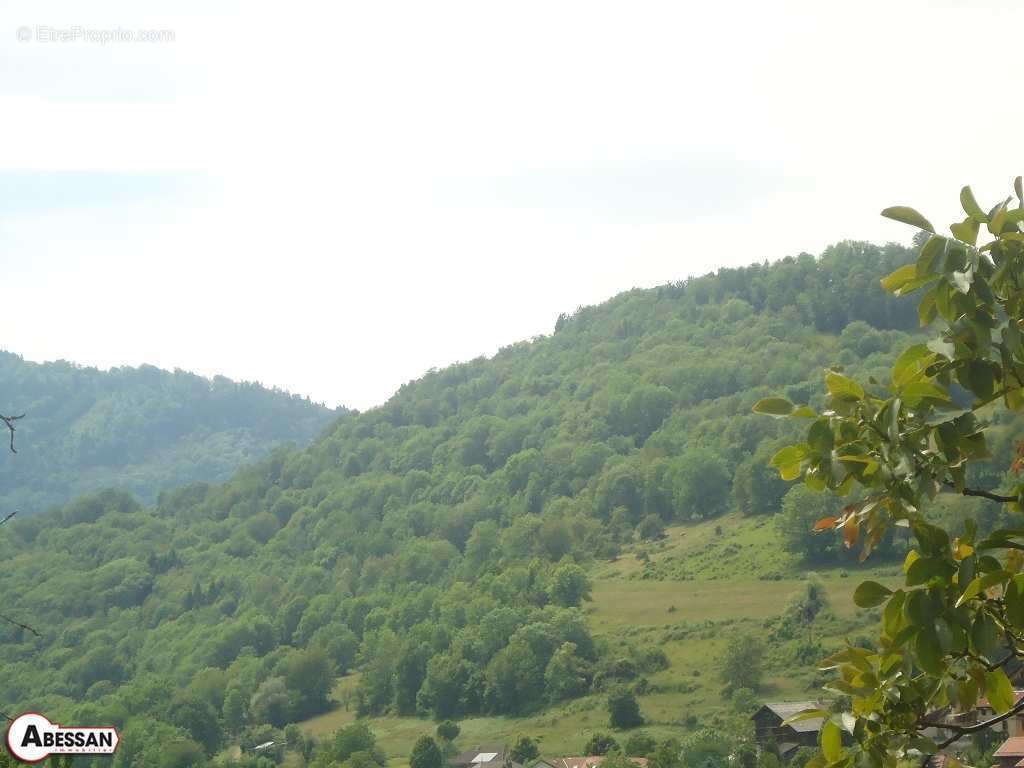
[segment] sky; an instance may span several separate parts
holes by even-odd
[[[1019,55],[1024,6],[1019,0],[810,2],[411,2],[277,3],[0,1],[0,346],[32,360],[64,359],[101,367],[148,364],[263,382],[334,405],[369,409],[429,369],[494,353],[504,345],[551,332],[558,315],[629,290],[822,248],[842,239],[909,242],[912,231],[877,214],[889,204],[913,204],[941,228],[960,217],[957,193],[967,183],[990,205],[1011,193],[1012,178],[1024,171]],[[170,32],[156,40],[124,39],[151,30]]]

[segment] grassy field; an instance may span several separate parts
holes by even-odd
[[[664,541],[635,548],[612,562],[601,563],[594,568],[593,601],[585,606],[594,636],[620,639],[625,637],[660,646],[671,660],[669,669],[648,676],[653,691],[638,697],[647,724],[642,729],[657,737],[683,736],[695,720],[702,725],[733,716],[729,701],[723,701],[717,663],[728,635],[738,630],[763,631],[764,620],[780,615],[791,596],[803,586],[806,573],[799,562],[782,551],[771,519],[728,516],[714,521],[670,528]],[[483,717],[461,721],[460,748],[488,742],[512,743],[521,734],[537,739],[544,755],[578,754],[593,731],[610,731],[603,697],[595,694],[527,718]],[[818,638],[827,646],[840,644],[841,632],[865,627],[873,621],[853,606],[851,595],[856,584],[865,577],[894,582],[899,566],[890,565],[881,568],[829,569],[817,572],[829,595],[833,617],[821,622]],[[760,696],[766,699],[812,698],[814,670],[771,652],[766,656],[767,674]],[[421,734],[433,732],[434,723],[418,718],[380,717],[369,721],[392,766],[405,766],[412,744]],[[308,733],[321,738],[356,719],[352,707],[343,706],[300,724]],[[355,674],[339,680],[333,697],[340,702],[348,701],[359,679]]]

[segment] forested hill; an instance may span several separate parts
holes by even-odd
[[[479,713],[524,713],[610,686],[668,662],[658,648],[621,637],[594,637],[579,607],[588,594],[587,568],[638,538],[656,538],[665,524],[712,518],[735,508],[747,515],[774,514],[787,488],[764,463],[798,425],[753,415],[752,403],[773,392],[799,402],[818,402],[824,367],[839,363],[859,377],[883,373],[918,325],[913,303],[886,296],[877,279],[914,258],[905,247],[842,243],[825,252],[624,294],[559,319],[553,335],[505,348],[494,357],[451,366],[403,387],[385,406],[339,420],[308,449],[281,449],[219,486],[197,484],[163,496],[153,510],[113,493],[78,500],[53,513],[7,525],[0,540],[0,593],[7,596],[4,613],[38,627],[42,637],[1,624],[0,704],[3,710],[33,709],[67,721],[124,726],[117,765],[168,764],[165,746],[172,743],[191,761],[327,708],[333,673],[361,672],[355,706],[364,714],[398,713],[457,718]],[[30,410],[58,446],[63,424],[71,455],[81,429],[95,430],[111,445],[134,445],[139,429],[110,399],[87,420],[55,417],[67,404],[37,396]],[[8,478],[34,470],[27,449],[2,461]],[[159,422],[169,435],[182,428],[182,411],[169,406]],[[89,375],[72,368],[43,368],[71,378]],[[134,381],[158,374],[143,371],[121,374]],[[288,419],[267,414],[267,424],[280,425]],[[185,423],[203,422],[198,407]],[[267,395],[242,389],[251,402]]]
[[[125,488],[149,504],[155,501],[159,491],[196,481],[222,482],[241,466],[261,458],[283,442],[309,443],[337,414],[325,407],[280,391],[218,377],[211,380],[181,371],[169,372],[150,366],[115,368],[105,372],[64,362],[36,364],[8,352],[0,352],[0,390],[4,414],[26,416],[17,423],[17,459],[0,461],[0,508],[29,514],[86,492],[109,486]]]

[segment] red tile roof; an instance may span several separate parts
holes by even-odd
[[[1008,738],[993,755],[993,757],[1024,757],[1024,736]]]
[[[1014,704],[1019,703],[1024,696],[1024,690],[1014,690]],[[987,699],[983,697],[978,702],[978,707],[988,708],[990,709],[992,708],[990,704]]]

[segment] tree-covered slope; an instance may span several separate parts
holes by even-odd
[[[711,519],[732,510],[748,516],[777,513],[787,488],[764,463],[800,427],[751,414],[753,402],[781,391],[797,402],[815,401],[824,366],[842,364],[862,377],[884,370],[918,324],[914,307],[879,290],[877,279],[913,258],[904,247],[843,243],[822,254],[729,271],[651,290],[635,290],[559,319],[553,335],[508,347],[492,358],[451,366],[405,386],[381,408],[340,419],[308,449],[281,449],[221,485],[195,484],[164,495],[152,510],[113,492],[80,499],[50,514],[14,522],[0,538],[0,590],[9,597],[4,614],[37,626],[40,635],[1,625],[0,704],[9,709],[32,708],[72,720],[124,725],[123,766],[174,739],[196,760],[253,729],[300,720],[326,708],[333,675],[360,671],[352,706],[360,712],[458,718],[480,714],[522,715],[594,692],[606,692],[666,665],[655,641],[595,633],[583,612],[593,566],[671,524]],[[651,575],[685,574],[689,566],[666,559],[654,561]],[[6,458],[3,471],[17,474],[21,455]]]
[[[241,466],[254,462],[284,442],[308,443],[337,415],[325,407],[280,391],[218,377],[211,380],[182,371],[168,372],[151,366],[115,368],[105,372],[64,362],[36,364],[8,352],[0,352],[0,390],[5,414],[26,416],[17,423],[17,459],[0,462],[0,509],[32,513],[82,494],[109,486],[125,488],[149,504],[155,501],[160,491],[196,481],[222,482]]]

